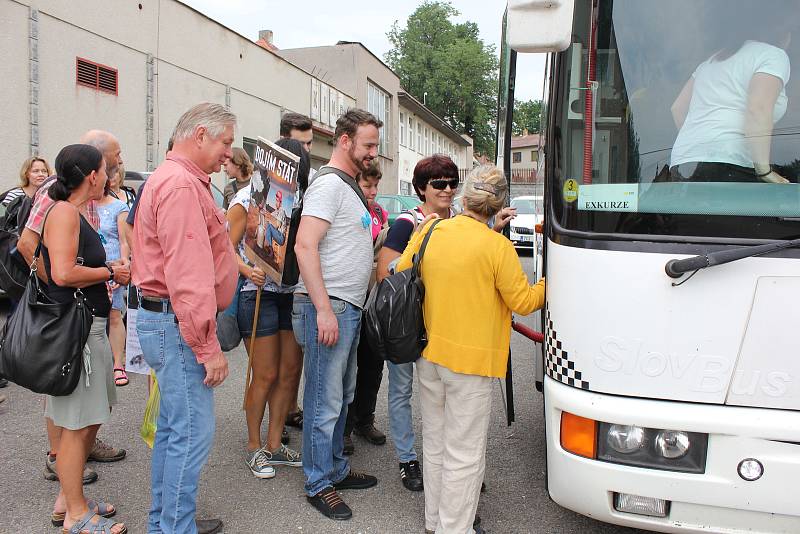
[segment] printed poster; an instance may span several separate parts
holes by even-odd
[[[138,295],[136,287],[131,284],[128,287],[128,301],[126,313],[127,319],[126,345],[125,352],[126,361],[125,366],[126,371],[129,372],[146,375],[150,373],[150,366],[145,362],[139,341],[136,327],[137,321],[138,305]]]
[[[290,218],[297,194],[297,178],[299,157],[277,146],[263,138],[259,138],[254,153],[255,168],[251,182],[251,197],[248,211],[245,235],[245,251],[249,259],[257,266],[262,269],[273,282],[281,284]]]
[[[320,81],[312,77],[311,82],[311,119],[318,121],[320,120]]]
[[[338,92],[331,88],[329,102],[330,102],[329,109],[329,117],[328,124],[334,128],[338,117],[337,111],[338,109],[338,103],[337,96]]]
[[[344,108],[344,97],[342,93],[337,93],[337,110],[336,115],[337,115],[336,119],[341,116],[345,114],[346,110]],[[333,123],[334,127],[336,122],[334,119]]]
[[[320,100],[321,104],[320,111],[320,122],[324,124],[329,124],[329,101],[330,87],[324,84],[321,84],[321,95]]]

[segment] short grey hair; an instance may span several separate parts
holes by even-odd
[[[80,143],[89,145],[94,147],[104,154],[110,143],[114,141],[118,142],[117,138],[109,132],[102,130],[94,129],[86,132],[80,139]]]
[[[205,102],[194,106],[187,111],[180,117],[173,133],[172,139],[176,143],[182,141],[191,137],[199,126],[205,127],[212,138],[219,137],[227,126],[235,126],[237,121],[236,115],[227,110],[224,106],[214,103]]]

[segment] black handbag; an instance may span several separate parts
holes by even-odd
[[[54,302],[42,291],[37,274],[37,261],[41,248],[41,241],[36,250],[24,293],[17,307],[4,326],[0,343],[0,374],[15,383],[34,392],[57,396],[70,395],[78,385],[82,372],[84,352],[93,319],[92,312],[81,290],[76,288],[74,301],[62,303]],[[79,239],[79,255],[81,248]]]
[[[240,292],[245,282],[245,278],[240,275],[237,284],[234,296],[232,302],[225,310],[218,312],[216,319],[217,324],[216,329],[217,337],[223,352],[228,352],[238,347],[242,340],[242,336],[238,324],[238,301],[240,296]]]

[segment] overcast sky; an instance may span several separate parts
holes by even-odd
[[[335,44],[339,40],[361,42],[381,59],[391,46],[386,34],[396,20],[403,26],[408,17],[420,5],[421,0],[358,1],[352,0],[337,1],[325,0],[225,0],[181,0],[185,3],[250,39],[256,40],[259,30],[272,30],[274,34],[273,42],[279,48],[294,48]],[[482,40],[495,46],[499,54],[502,18],[506,2],[502,0],[453,0],[453,4],[461,13],[456,22],[468,20],[478,23]],[[544,55],[520,55],[518,60],[516,94],[518,100],[541,99],[543,78]]]

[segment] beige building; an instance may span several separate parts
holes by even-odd
[[[540,134],[529,134],[526,130],[522,136],[514,136],[511,140],[511,167],[512,171],[532,170],[534,171],[538,168],[540,139]]]
[[[468,136],[459,134],[442,119],[408,93],[401,90],[398,94],[399,106],[399,126],[398,133],[399,155],[399,174],[398,193],[403,194],[415,194],[412,185],[413,170],[418,161],[433,154],[446,154],[452,159],[460,170],[472,169],[473,152],[472,139]]]
[[[18,166],[32,153],[39,153],[52,163],[60,148],[76,141],[87,129],[100,128],[116,133],[121,142],[127,170],[151,170],[162,160],[169,138],[179,116],[191,105],[207,100],[227,105],[239,118],[236,145],[247,144],[260,136],[270,139],[278,138],[280,117],[286,110],[312,115],[312,92],[322,81],[310,73],[176,0],[154,0],[140,3],[97,0],[83,0],[79,3],[59,0],[0,0],[0,77],[3,81],[4,104],[0,110],[0,121],[3,125],[0,159],[6,163],[0,186],[3,190],[15,185]],[[356,104],[356,87],[334,85],[327,80],[326,114],[318,113],[315,123],[314,163],[316,167],[330,156],[333,127],[337,114]],[[225,181],[222,174],[213,177],[219,187]]]
[[[381,181],[380,193],[396,193],[398,188],[398,144],[397,139],[398,101],[397,94],[401,90],[398,76],[384,63],[360,43],[339,41],[336,45],[290,49],[281,49],[278,53],[288,60],[313,74],[320,80],[322,94],[321,103],[325,102],[325,85],[334,85],[355,98],[355,106],[369,111],[383,121],[379,151],[379,160],[384,177]],[[312,108],[311,117],[315,117],[315,112]],[[320,109],[323,114],[326,110]]]

